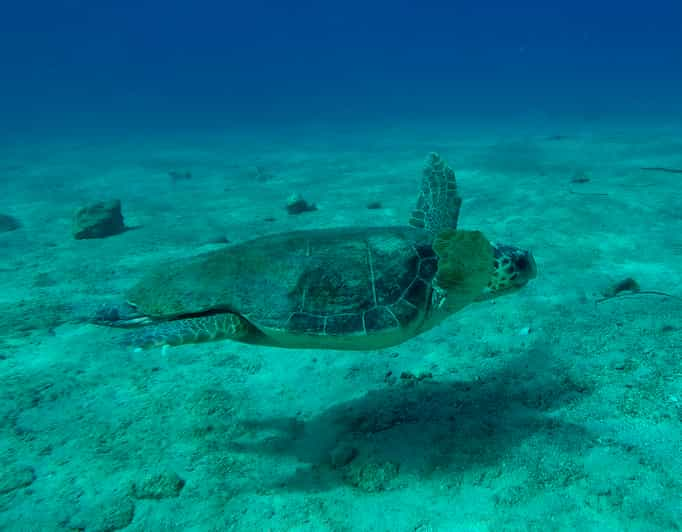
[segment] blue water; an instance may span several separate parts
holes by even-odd
[[[483,2],[342,2],[160,2],[74,2],[21,2],[5,6],[0,24],[0,60],[3,66],[0,106],[3,128],[64,127],[213,127],[236,121],[245,124],[283,122],[425,119],[440,116],[462,120],[498,120],[530,113],[546,113],[555,120],[634,116],[645,120],[655,116],[669,121],[680,118],[682,83],[682,7],[674,1],[634,2]]]

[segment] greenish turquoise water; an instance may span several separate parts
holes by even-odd
[[[223,531],[364,531],[679,530],[682,526],[682,373],[682,216],[682,151],[679,7],[661,2],[640,6],[575,2],[569,6],[378,3],[331,6],[309,3],[99,3],[72,2],[60,5],[24,4],[5,10],[0,25],[0,303],[0,529],[10,531]],[[363,351],[284,349],[222,341],[135,352],[121,343],[127,331],[91,323],[94,309],[125,299],[125,291],[153,267],[273,233],[326,227],[406,225],[417,200],[425,157],[435,150],[453,167],[462,201],[459,228],[481,230],[489,239],[533,250],[539,276],[515,294],[470,305],[434,329],[392,348]],[[119,199],[126,230],[100,238],[76,239],[77,210]],[[291,215],[285,207],[295,193],[317,209]]]

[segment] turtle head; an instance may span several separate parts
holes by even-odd
[[[516,291],[524,286],[537,275],[537,267],[533,256],[530,251],[503,244],[493,244],[493,251],[494,255],[493,270],[489,282],[478,300],[487,300]]]
[[[435,237],[433,248],[439,258],[438,271],[434,283],[440,304],[444,305],[448,312],[454,312],[474,301],[483,301],[516,291],[524,286],[532,279],[536,277],[536,264],[531,252],[512,246],[492,243],[479,231],[452,230],[442,232]]]

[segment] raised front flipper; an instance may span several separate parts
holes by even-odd
[[[458,194],[454,171],[446,163],[437,153],[431,153],[428,157],[426,164],[423,170],[421,186],[415,209],[412,214],[409,224],[414,227],[422,228],[434,236],[443,231],[457,228],[458,218],[462,200]]]

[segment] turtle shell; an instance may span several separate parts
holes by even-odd
[[[292,232],[266,236],[166,265],[150,273],[129,291],[128,300],[144,314],[161,321],[220,312],[235,312],[263,332],[328,336],[333,335],[369,335],[394,329],[414,329],[420,325],[431,301],[431,282],[437,272],[437,257],[432,248],[430,237],[425,231],[410,227],[382,227],[378,228],[343,228]]]

